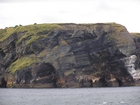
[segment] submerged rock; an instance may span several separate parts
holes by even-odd
[[[55,87],[81,87],[118,86],[130,86],[134,85],[134,76],[132,72],[136,66],[132,66],[137,64],[138,60],[132,60],[134,56],[138,57],[136,53],[136,44],[133,37],[127,30],[124,26],[114,23],[100,23],[96,24],[50,24],[26,26],[21,26],[14,29],[14,33],[12,33],[6,38],[0,42],[0,70],[1,76],[5,74],[12,75],[14,79],[9,79],[7,75],[8,81],[12,81],[13,87],[46,87],[50,88]],[[132,68],[129,67],[131,64]]]

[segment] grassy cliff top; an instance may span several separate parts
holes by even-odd
[[[115,23],[105,23],[89,24],[81,24],[65,23],[60,24],[62,23],[59,24],[38,24],[23,26],[19,25],[18,27],[17,25],[14,27],[9,27],[4,29],[0,29],[0,42],[2,42],[6,39],[11,35],[16,33],[16,34],[25,32],[25,35],[18,40],[17,43],[19,43],[23,40],[34,35],[35,36],[37,36],[32,39],[33,41],[33,39],[37,39],[41,36],[36,35],[40,32],[44,32],[44,30],[47,34],[47,30],[49,32],[51,30],[56,28],[60,28],[61,26],[68,25],[74,25],[87,26],[102,25],[111,25],[113,27],[122,27],[122,25]]]
[[[41,34],[39,37],[38,33],[40,32],[40,35],[42,31],[42,34],[45,30],[45,33],[50,32],[48,31],[55,29],[55,28],[59,28],[61,27],[57,24],[36,24],[32,25],[22,26],[21,25],[19,26],[11,27],[3,29],[0,30],[0,42],[2,42],[7,39],[10,35],[15,34],[22,33],[26,33],[16,42],[19,43],[23,40],[29,37],[31,37],[33,38],[29,38],[31,39],[25,44],[29,44],[33,41],[39,38],[40,36],[41,38]],[[35,36],[33,37],[31,36]]]

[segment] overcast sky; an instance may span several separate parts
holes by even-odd
[[[111,22],[115,22],[123,25],[127,28],[129,32],[140,32],[140,0],[0,0],[0,28],[3,28],[11,26],[20,25],[18,24],[25,25],[38,23],[94,23]]]

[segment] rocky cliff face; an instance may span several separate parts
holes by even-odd
[[[139,42],[137,35],[130,34],[124,26],[114,23],[99,23],[97,24],[49,24],[22,26],[4,29],[0,30],[0,74],[1,78],[4,77],[7,82],[7,86],[18,87],[46,87],[50,88],[55,87],[86,87],[109,86],[130,86],[135,85],[135,81],[140,79],[140,75],[136,71],[134,75],[134,71],[140,67],[139,62],[139,51],[137,50]]]

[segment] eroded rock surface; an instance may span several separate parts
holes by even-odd
[[[59,27],[55,28],[45,31],[45,28],[36,34],[38,39],[36,41],[32,41],[34,36],[30,35],[29,31],[25,30],[18,32],[13,33],[6,39],[2,42],[0,42],[0,72],[2,77],[5,73],[8,83],[14,87],[64,87],[62,88],[69,87],[94,87],[105,86],[103,87],[110,86],[131,86],[135,84],[134,79],[134,75],[130,72],[136,67],[140,67],[138,59],[131,63],[137,66],[130,68],[128,65],[128,60],[133,56],[140,57],[136,54],[137,50],[136,42],[131,34],[127,30],[124,26],[114,23],[100,23],[98,24],[58,24]],[[28,34],[29,34],[29,37],[23,38]]]

